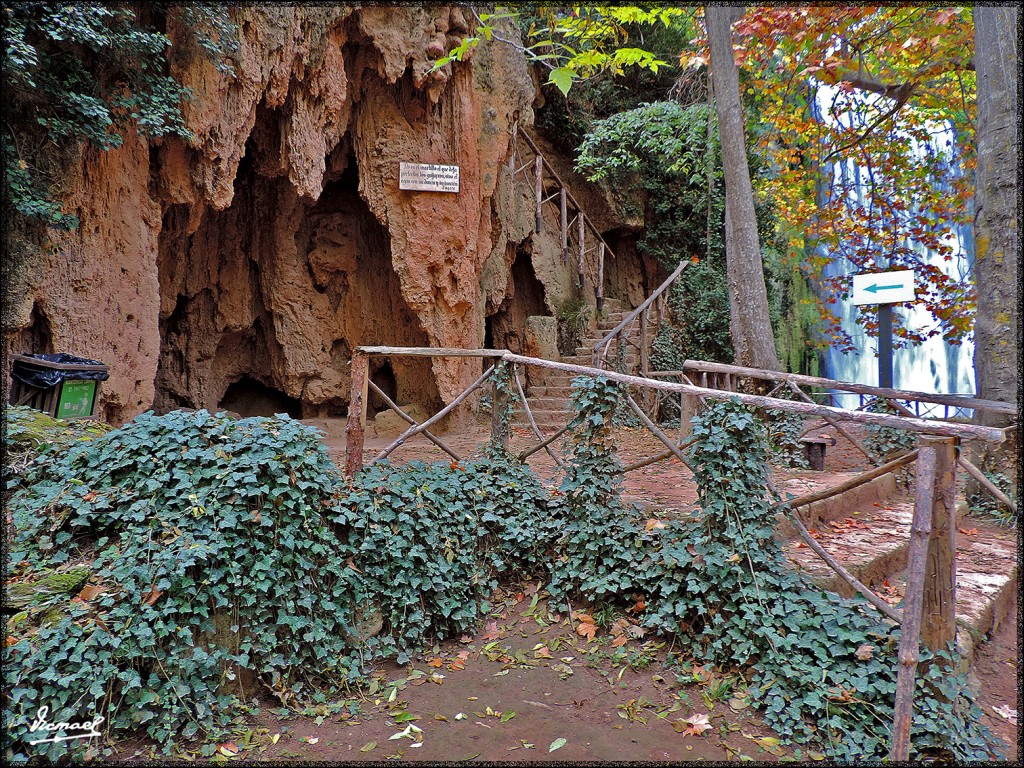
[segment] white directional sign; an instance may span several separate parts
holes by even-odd
[[[902,271],[857,274],[853,276],[853,305],[859,305],[901,303],[915,300],[914,273],[911,269]]]
[[[400,162],[399,188],[403,190],[428,191],[458,193],[460,181],[460,167],[455,165],[425,164]]]

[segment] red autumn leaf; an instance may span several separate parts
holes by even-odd
[[[428,661],[427,665],[431,667],[440,668],[443,663],[443,659],[439,657],[435,657]]]
[[[153,586],[150,591],[144,596],[143,604],[153,606],[162,594],[162,591],[158,590]]]
[[[595,624],[586,622],[582,622],[577,625],[576,632],[581,636],[587,638],[588,642],[594,639],[597,632],[597,628]]]
[[[627,643],[628,639],[625,635],[621,635],[621,636],[614,638],[611,644],[613,648],[614,647],[619,647],[623,646]]]
[[[484,634],[483,634],[482,638],[484,642],[490,642],[498,639],[500,635],[497,624],[497,622],[492,620],[486,625]]]

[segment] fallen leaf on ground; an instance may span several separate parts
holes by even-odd
[[[614,638],[610,645],[613,647],[622,647],[628,642],[628,638],[624,635],[621,635],[615,638]]]
[[[85,601],[90,601],[103,592],[103,587],[99,585],[88,584],[82,589],[78,596],[81,599]]]
[[[427,662],[427,666],[438,668],[442,666],[443,662],[442,658],[436,657],[438,658],[433,658]]]
[[[684,736],[689,735],[699,735],[706,731],[711,729],[708,716],[702,713],[697,713],[688,718],[681,719],[677,722],[686,724],[687,726],[682,732]]]
[[[486,626],[482,639],[486,642],[497,640],[499,638],[500,634],[496,621],[490,621]]]
[[[1018,711],[1016,710],[1010,709],[1008,705],[1003,705],[999,706],[993,707],[994,712],[1004,718],[1011,721],[1011,723],[1016,724],[1018,716]]]
[[[965,535],[976,535],[978,532],[977,528],[973,528],[967,529],[957,527],[959,532]]]
[[[549,753],[557,750],[563,747],[567,744],[567,739],[559,737],[552,742],[549,747]]]
[[[218,751],[223,755],[229,757],[236,756],[239,752],[239,747],[233,742],[227,742],[218,746]]]
[[[764,750],[774,755],[779,756],[783,755],[784,753],[780,746],[781,740],[775,737],[762,737],[755,740]]]
[[[377,742],[371,741],[361,747],[359,751],[364,753],[369,752],[373,750],[377,747]]]

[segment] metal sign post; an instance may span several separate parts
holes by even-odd
[[[892,305],[915,300],[914,272],[909,270],[895,272],[865,273],[853,275],[853,303],[858,306],[872,304],[876,304],[878,308],[878,386],[885,388],[893,388],[892,335]]]

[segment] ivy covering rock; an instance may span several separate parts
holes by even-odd
[[[647,627],[676,637],[691,657],[728,668],[748,681],[750,698],[761,706],[766,723],[799,743],[821,744],[837,760],[875,759],[885,754],[891,727],[898,629],[879,620],[864,604],[812,589],[787,569],[772,535],[762,426],[749,411],[734,402],[714,405],[694,426],[699,507],[689,516],[652,523],[620,501],[611,423],[621,392],[609,382],[577,379],[566,474],[558,489],[546,488],[525,466],[496,445],[472,461],[394,466],[382,461],[346,482],[332,465],[316,430],[285,417],[236,420],[207,412],[143,415],[118,430],[32,464],[12,485],[24,486],[11,498],[16,532],[11,555],[13,583],[36,583],[44,573],[73,570],[89,579],[53,623],[21,622],[4,654],[11,686],[7,707],[12,745],[26,745],[28,728],[40,705],[50,706],[51,720],[76,721],[104,712],[108,736],[140,730],[169,751],[178,739],[222,737],[257,680],[286,706],[339,698],[383,657],[404,662],[427,642],[469,632],[488,610],[487,599],[501,580],[530,574],[546,580],[551,597],[639,611]],[[913,737],[918,750],[939,749],[960,759],[986,758],[993,744],[961,679],[948,674],[943,659],[932,659],[919,679]],[[80,747],[73,740],[33,747],[51,760]]]

